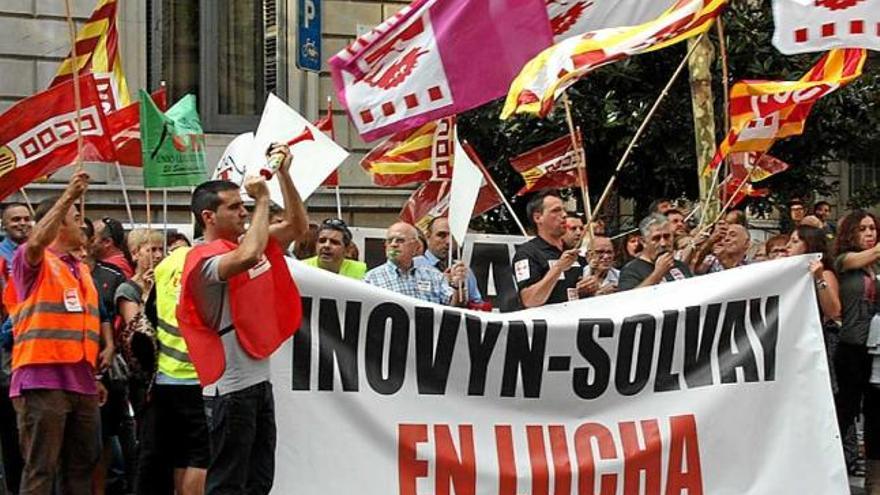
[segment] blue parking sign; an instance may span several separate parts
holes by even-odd
[[[298,68],[309,71],[320,71],[322,58],[321,53],[321,37],[322,33],[320,0],[298,0],[298,38],[296,64]]]

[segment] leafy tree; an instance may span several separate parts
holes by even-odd
[[[880,57],[871,53],[862,78],[816,103],[803,135],[778,142],[770,153],[793,165],[790,170],[762,183],[771,189],[771,197],[754,205],[764,209],[796,197],[807,199],[836,192],[839,184],[825,182],[830,162],[877,165],[876,151],[880,149]],[[685,43],[632,58],[598,69],[568,90],[575,122],[584,132],[592,203],[597,200],[638,126],[685,54]],[[698,197],[696,162],[690,88],[684,72],[676,81],[619,176],[617,190],[622,197],[634,199],[638,213],[643,213],[652,199],[659,197]],[[459,117],[460,134],[472,143],[524,221],[524,199],[512,196],[522,185],[521,177],[508,166],[509,158],[567,133],[563,104],[559,101],[548,119],[519,116],[503,122],[498,119],[503,101],[495,101]],[[741,79],[798,80],[822,55],[817,53],[785,57],[772,46],[773,21],[769,3],[734,0],[723,18],[727,41],[730,84]],[[713,68],[717,141],[724,138],[722,75],[719,62]],[[498,209],[482,219],[487,231],[516,232],[516,226]],[[880,186],[868,183],[855,197],[863,202],[880,200]],[[709,36],[717,45],[716,30],[712,29]]]

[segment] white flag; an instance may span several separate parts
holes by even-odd
[[[449,224],[451,236],[461,245],[465,244],[464,240],[483,181],[483,176],[479,168],[473,162],[463,148],[458,138],[456,127],[455,136],[455,145],[452,178],[449,200]]]
[[[250,161],[247,168],[248,174],[257,174],[267,163],[266,152],[274,141],[288,143],[295,138],[300,137],[308,130],[312,135],[291,146],[293,160],[290,171],[293,182],[304,202],[347,157],[348,153],[320,130],[276,96],[270,92],[254,140]],[[282,194],[277,178],[273,177],[268,183],[272,201],[283,206]]]
[[[880,51],[880,0],[773,0],[773,9],[775,28],[773,44],[781,53],[788,54],[823,51],[835,48],[865,48]]]
[[[233,139],[227,146],[216,167],[212,176],[212,180],[227,180],[241,186],[247,170],[247,164],[251,161],[254,138],[254,132],[249,132],[240,135]]]

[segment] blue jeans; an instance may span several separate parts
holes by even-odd
[[[227,394],[205,398],[205,408],[210,440],[210,463],[207,473],[205,495],[264,495],[269,493],[273,484],[276,440],[276,427],[274,409],[274,400],[271,383],[263,382],[245,389]]]

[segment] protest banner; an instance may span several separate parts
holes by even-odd
[[[623,293],[502,315],[447,308],[425,303],[293,262],[291,268],[303,297],[303,327],[274,357],[272,365],[278,423],[277,471],[273,493],[328,494],[551,494],[593,493],[614,494],[687,494],[849,493],[814,290],[808,267],[811,257],[801,256]]]

